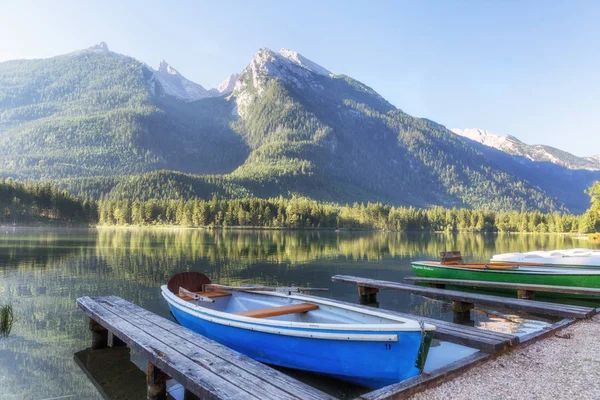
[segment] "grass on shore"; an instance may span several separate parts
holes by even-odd
[[[8,304],[0,306],[0,336],[7,337],[10,333],[15,322],[15,320],[13,312],[12,305]]]

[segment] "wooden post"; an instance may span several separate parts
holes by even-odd
[[[453,322],[459,324],[468,325],[473,326],[474,324],[470,317],[470,310],[474,308],[474,304],[472,303],[457,301],[452,301],[453,318]]]
[[[535,294],[535,292],[530,290],[524,290],[520,289],[518,290],[517,291],[517,295],[519,299],[525,299],[529,300],[534,298]]]
[[[446,285],[444,284],[432,283],[428,283],[429,287],[441,289],[445,289],[446,287]]]
[[[456,324],[464,325],[469,326],[473,326],[474,328],[475,321],[472,320],[471,317],[470,311],[466,311],[464,312],[453,312],[453,318],[452,322]]]
[[[115,336],[113,332],[108,332],[108,338],[107,343],[108,347],[114,348],[119,347],[125,347],[126,343],[124,342],[116,336]]]
[[[147,381],[147,400],[162,400],[166,399],[167,395],[166,388],[166,382],[169,378],[167,374],[166,374],[152,363],[148,361],[148,367],[146,379]]]
[[[370,287],[364,286],[358,286],[358,291],[360,299],[360,303],[362,304],[366,304],[373,303],[377,302],[377,294],[380,290],[377,288]]]
[[[473,303],[458,301],[453,301],[452,306],[453,311],[456,312],[466,312],[474,308],[474,304]]]
[[[89,323],[89,328],[92,333],[92,342],[91,349],[101,349],[107,347],[108,339],[108,331],[104,327],[94,320],[90,318]]]
[[[184,389],[184,393],[183,400],[199,400],[199,397],[194,394],[188,390],[186,389]]]

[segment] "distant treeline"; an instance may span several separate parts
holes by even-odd
[[[99,201],[99,223],[105,225],[167,225],[225,227],[297,228],[354,228],[405,231],[497,232],[581,232],[586,233],[593,232],[600,228],[600,218],[590,212],[580,216],[559,213],[545,214],[538,211],[528,212],[505,212],[435,207],[427,209],[419,209],[412,207],[397,207],[376,203],[358,204],[342,206],[318,202],[307,198],[243,199],[220,199],[214,197],[210,201],[196,199],[186,200],[150,200],[146,201],[112,200]]]
[[[303,197],[263,199],[254,198],[226,199],[215,196],[210,200],[194,198],[187,200],[148,199],[144,200],[79,199],[48,184],[25,184],[2,179],[0,183],[0,223],[17,224],[52,221],[108,225],[134,225],[138,226],[169,225],[207,227],[248,227],[271,228],[342,228],[408,231],[487,232],[571,232],[590,233],[600,231],[600,183],[596,182],[588,191],[592,200],[592,205],[586,213],[580,216],[557,213],[545,214],[538,211],[507,212],[435,207],[425,209],[391,206],[380,203],[341,205],[319,202]]]
[[[35,184],[21,183],[10,180],[0,179],[0,225],[27,224],[38,222],[53,222],[86,224],[98,222],[97,203],[93,200],[82,200],[49,184]]]

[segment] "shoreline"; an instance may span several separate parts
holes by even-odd
[[[476,366],[457,377],[440,385],[418,393],[409,398],[413,400],[444,400],[448,399],[473,400],[482,398],[503,400],[512,399],[599,399],[600,393],[600,314],[589,319],[578,321],[551,336],[507,352]]]
[[[44,223],[39,224],[13,225],[0,225],[0,231],[11,229],[53,229],[58,228],[73,229],[120,230],[194,230],[217,231],[310,231],[344,233],[345,232],[367,232],[421,234],[438,234],[455,235],[459,234],[488,235],[525,235],[562,236],[571,237],[572,239],[587,240],[591,243],[596,244],[600,244],[600,233],[584,234],[573,232],[516,232],[494,231],[474,232],[476,231],[449,231],[411,230],[398,230],[367,228],[311,227],[302,227],[298,228],[288,227],[235,226],[216,227],[206,226],[174,225],[165,224],[149,225],[121,225],[91,224]]]
[[[496,231],[486,232],[464,231],[453,231],[449,232],[445,231],[415,230],[396,230],[369,228],[345,228],[323,227],[304,227],[300,228],[286,227],[236,226],[219,227],[201,226],[169,225],[111,225],[100,224],[96,225],[90,225],[89,228],[98,229],[180,229],[216,231],[220,230],[227,231],[243,230],[246,231],[329,231],[341,233],[342,232],[370,232],[393,233],[418,233],[441,234],[447,234],[451,235],[456,234],[497,235],[543,235],[552,236],[556,235],[563,236],[568,236],[575,239],[588,240],[591,235],[571,232],[502,232]]]

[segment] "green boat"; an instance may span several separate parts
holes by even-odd
[[[463,280],[497,282],[523,284],[547,285],[592,288],[600,288],[600,269],[568,268],[537,266],[530,266],[487,264],[444,264],[440,262],[424,261],[410,263],[416,277],[430,278]],[[590,296],[544,292],[540,292],[540,294],[552,297],[591,298]]]

